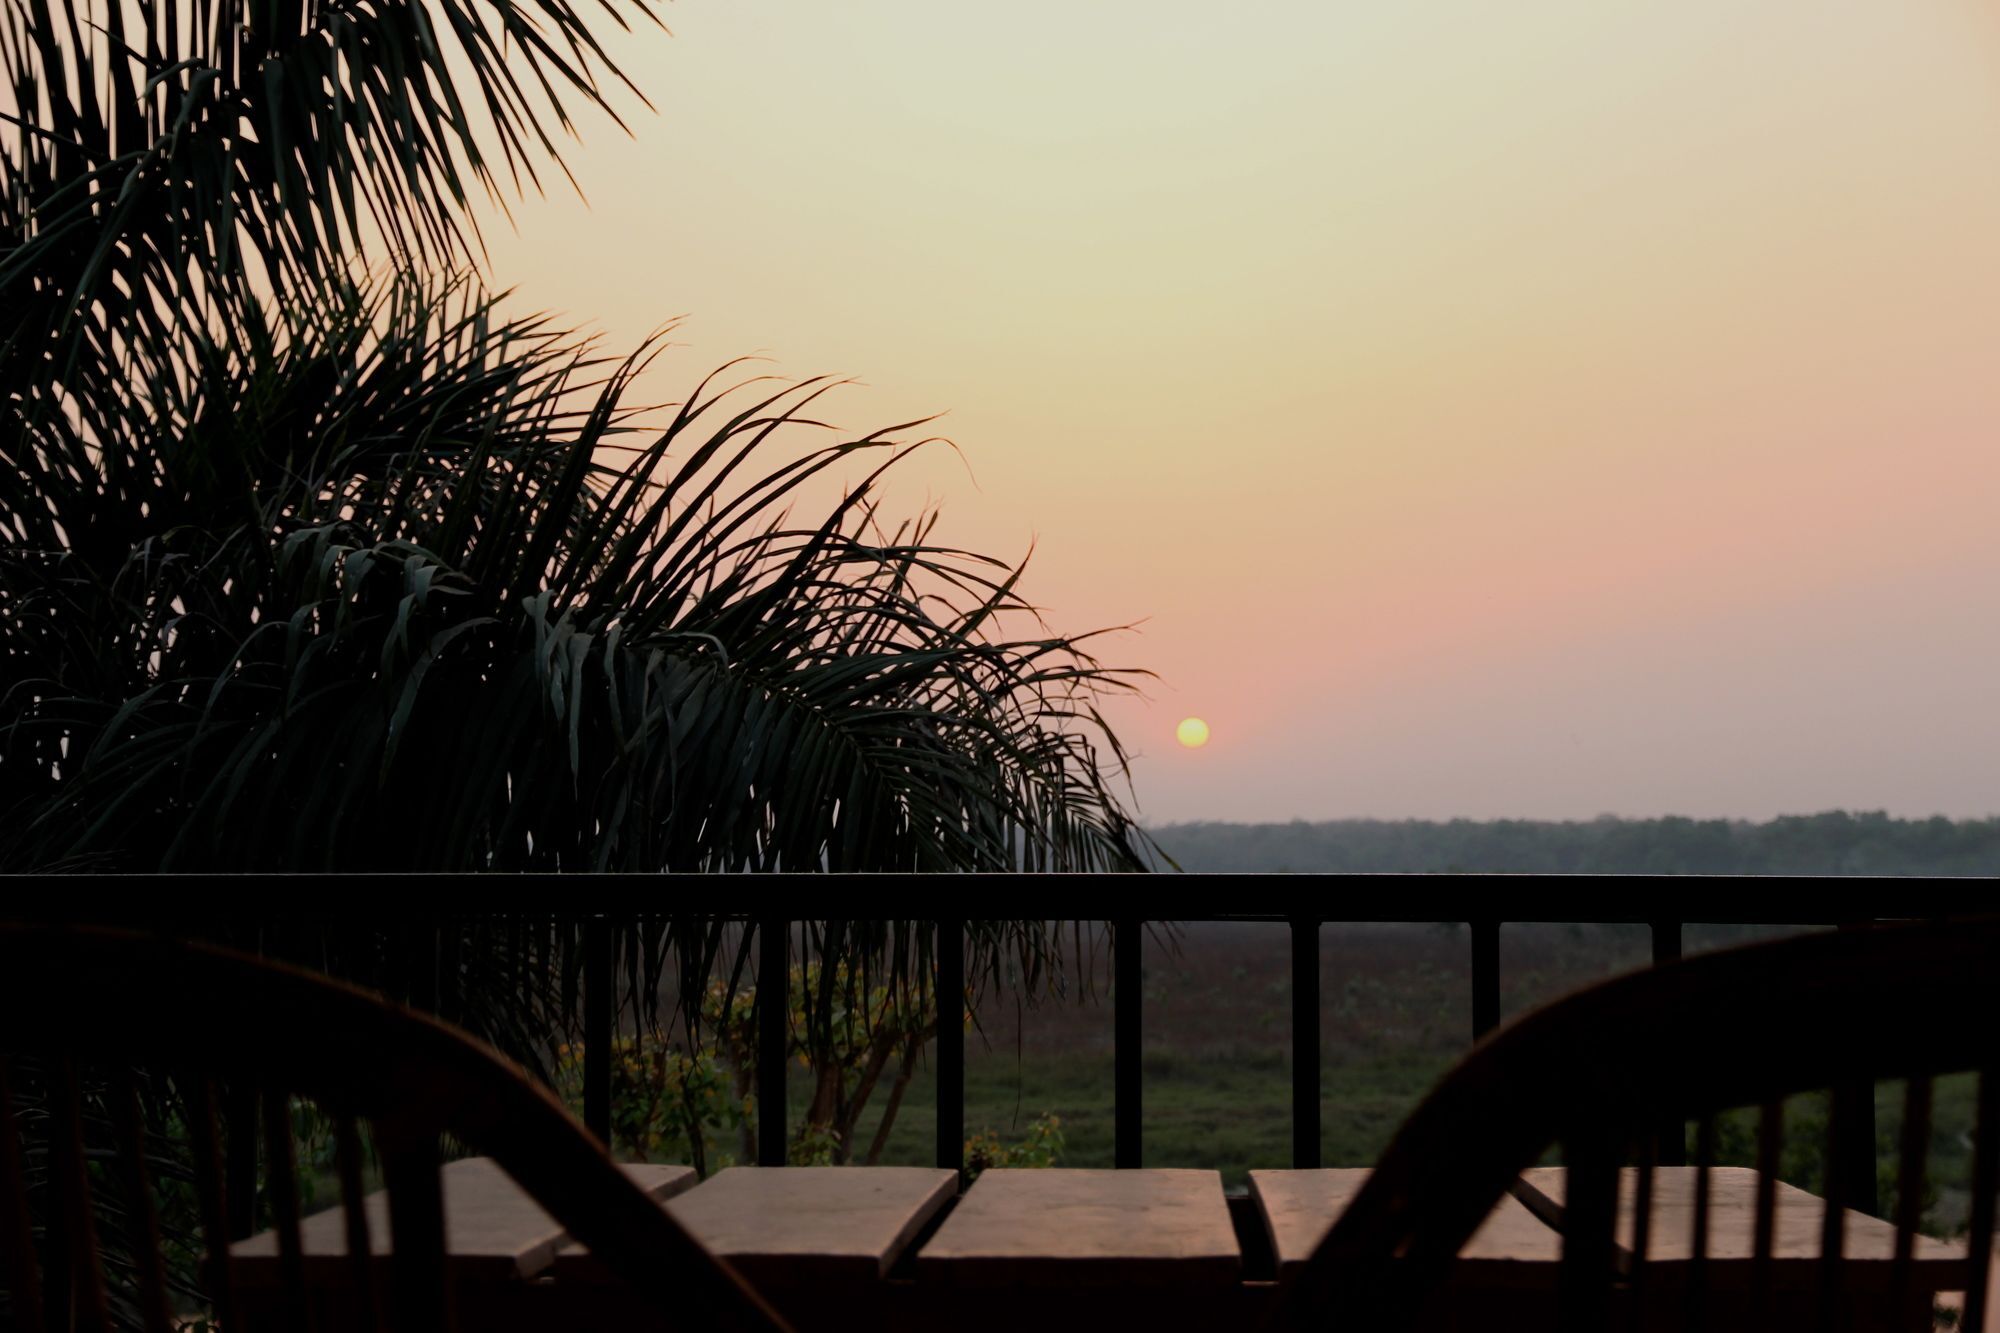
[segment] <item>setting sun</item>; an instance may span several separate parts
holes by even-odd
[[[1210,731],[1207,722],[1197,717],[1188,717],[1179,723],[1176,732],[1177,739],[1182,746],[1189,748],[1198,748],[1204,746],[1209,740]]]

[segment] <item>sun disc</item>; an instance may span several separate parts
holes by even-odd
[[[1203,719],[1196,717],[1188,717],[1179,723],[1176,730],[1177,739],[1182,746],[1189,748],[1199,748],[1208,742],[1210,734],[1209,726]]]

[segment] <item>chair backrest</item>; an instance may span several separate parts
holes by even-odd
[[[1510,1191],[1562,1231],[1557,1320],[1563,1329],[1720,1326],[1725,1314],[1757,1327],[1787,1327],[1797,1314],[1767,1319],[1778,1257],[1797,1273],[1797,1234],[1780,1257],[1773,1243],[1785,1098],[1830,1092],[1824,1196],[1808,1321],[1835,1328],[1854,1316],[1842,1250],[1845,1207],[1864,1196],[1859,1171],[1875,1172],[1874,1083],[1906,1079],[1897,1167],[1896,1235],[1886,1308],[1903,1308],[1923,1205],[1935,1078],[1966,1071],[1978,1074],[1967,1263],[1956,1267],[1966,1292],[1962,1328],[1982,1328],[1992,1239],[2000,1102],[2000,922],[1981,920],[1845,929],[1701,955],[1609,980],[1521,1017],[1477,1045],[1412,1113],[1282,1302],[1282,1322],[1293,1327],[1407,1328],[1444,1283],[1460,1250]],[[1703,1277],[1709,1270],[1710,1179],[1721,1113],[1755,1114],[1754,1253],[1730,1311]],[[1679,1146],[1689,1121],[1695,1125],[1696,1154],[1688,1252],[1677,1256],[1673,1314],[1647,1301],[1648,1252],[1659,1248],[1654,1186],[1663,1140]],[[1559,1210],[1518,1179],[1558,1146],[1567,1175]]]
[[[114,1323],[160,1331],[182,1326],[192,1293],[175,1290],[175,1267],[156,1204],[171,1183],[196,1219],[202,1313],[223,1331],[242,1326],[228,1242],[246,1232],[244,1180],[227,1181],[222,1161],[257,1171],[252,1125],[263,1128],[263,1193],[278,1239],[283,1324],[302,1326],[306,1319],[293,1115],[309,1105],[329,1124],[358,1306],[409,1333],[455,1327],[446,1264],[440,1163],[445,1140],[490,1157],[669,1327],[782,1330],[784,1321],[624,1174],[548,1092],[464,1034],[425,1016],[308,972],[209,947],[101,929],[0,925],[0,1277],[15,1328],[103,1329]],[[391,1256],[373,1260],[361,1190],[370,1147],[388,1194]]]

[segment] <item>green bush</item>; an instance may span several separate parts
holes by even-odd
[[[755,1093],[735,1089],[753,1086],[753,1078],[710,1049],[691,1053],[664,1036],[648,1034],[613,1041],[611,1072],[612,1153],[622,1159],[690,1164],[704,1176],[738,1163],[739,1155],[726,1146],[734,1140],[746,1158],[755,1136]],[[1049,1167],[1059,1163],[1065,1144],[1060,1117],[1046,1112],[1029,1125],[1023,1138],[1009,1144],[988,1127],[967,1137],[964,1150],[969,1177],[991,1167]],[[790,1140],[786,1158],[791,1165],[836,1165],[852,1161],[836,1128],[807,1118]],[[568,1043],[556,1051],[556,1089],[574,1113],[582,1114],[584,1054],[582,1046]]]
[[[987,1168],[1044,1168],[1058,1165],[1065,1145],[1060,1116],[1045,1112],[1029,1126],[1026,1136],[1015,1144],[1004,1144],[993,1130],[983,1129],[968,1137],[965,1144],[965,1163],[968,1178],[975,1178]]]
[[[710,1050],[691,1053],[655,1036],[618,1038],[612,1046],[610,1110],[613,1154],[627,1160],[688,1163],[705,1175],[734,1164],[735,1158],[722,1146],[751,1118],[751,1099],[734,1094],[730,1072]],[[556,1089],[572,1109],[580,1114],[583,1101],[584,1053],[582,1046],[566,1044],[557,1049]]]

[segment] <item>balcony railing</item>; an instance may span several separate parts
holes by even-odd
[[[458,934],[438,928],[446,921],[530,919],[562,922],[581,932],[584,1122],[609,1142],[612,1056],[617,1010],[615,932],[671,916],[733,921],[755,931],[759,978],[789,977],[793,925],[824,918],[827,900],[866,900],[867,919],[935,921],[938,1017],[933,1062],[937,1084],[936,1162],[962,1172],[965,1122],[965,918],[939,915],[977,892],[1022,918],[1111,925],[1115,1167],[1136,1168],[1143,1164],[1142,953],[1148,922],[1262,922],[1286,925],[1290,933],[1292,1162],[1305,1169],[1321,1165],[1320,927],[1333,922],[1452,922],[1469,926],[1470,1031],[1475,1040],[1497,1026],[1501,1011],[1500,939],[1507,922],[1583,921],[1647,926],[1655,963],[1680,957],[1685,923],[1843,927],[1879,920],[1947,917],[1992,911],[1996,897],[1993,881],[1957,879],[1581,876],[1550,879],[1487,875],[1349,876],[1235,878],[889,877],[498,877],[48,878],[19,882],[6,915],[112,920],[254,940],[259,924],[377,916],[404,940],[408,1001],[451,1018]],[[787,1009],[761,984],[757,992],[757,1161],[780,1166],[787,1160]],[[1860,1208],[1876,1213],[1872,1096],[1856,1098],[1871,1124],[1846,1139],[1864,1156],[1848,1178],[1861,1183]],[[689,898],[746,900],[754,909],[705,912],[674,903]],[[1682,1135],[1662,1135],[1662,1162],[1683,1161]],[[1254,910],[1216,911],[1215,900],[1225,895]]]

